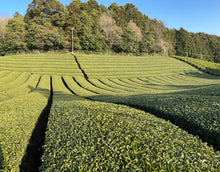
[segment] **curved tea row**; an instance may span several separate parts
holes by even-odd
[[[71,169],[80,170],[96,169],[102,170],[107,169],[111,171],[122,167],[128,170],[133,170],[137,167],[150,170],[168,170],[177,169],[182,170],[189,169],[205,170],[209,169],[213,170],[218,169],[219,152],[215,151],[200,140],[165,120],[159,119],[153,115],[125,106],[113,104],[109,102],[146,107],[148,105],[157,109],[161,108],[168,113],[175,109],[175,115],[183,116],[192,121],[202,121],[196,124],[201,125],[208,124],[206,130],[218,131],[218,127],[214,128],[212,124],[219,125],[218,119],[212,121],[205,118],[218,109],[218,100],[220,79],[200,72],[196,69],[182,62],[166,57],[131,57],[79,55],[77,60],[81,67],[79,68],[73,56],[69,55],[32,55],[20,56],[0,57],[1,62],[0,67],[0,114],[0,125],[0,152],[4,160],[2,167],[5,171],[17,170],[25,151],[30,135],[41,112],[45,107],[50,96],[50,85],[53,89],[53,100],[44,149],[42,170],[60,170],[67,171]],[[202,106],[207,107],[208,111],[197,111],[195,101],[199,101]],[[204,94],[211,104],[207,103],[203,97],[193,95]],[[194,116],[187,111],[193,107]],[[193,106],[185,104],[191,100]],[[86,73],[87,77],[82,73],[82,69]],[[91,165],[84,165],[87,161]],[[180,162],[181,166],[173,162]],[[114,166],[109,162],[115,162]],[[82,155],[82,151],[87,152]],[[190,162],[185,161],[190,158]]]

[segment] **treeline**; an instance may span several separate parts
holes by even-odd
[[[190,33],[185,30],[181,27],[180,30],[175,30],[173,29],[169,30],[169,38],[171,38],[172,39],[168,41],[172,44],[174,50],[170,50],[173,56],[175,54],[181,56],[186,56],[204,60],[214,62],[220,63],[220,37],[219,37],[215,35],[210,35],[203,33]]]
[[[203,33],[190,33],[183,29],[178,30],[166,28],[162,22],[155,19],[151,19],[144,15],[132,4],[128,3],[124,6],[119,6],[115,3],[111,4],[108,8],[104,5],[100,5],[94,0],[90,0],[86,3],[79,0],[74,0],[68,5],[64,7],[58,0],[33,0],[30,4],[24,17],[16,12],[13,18],[1,18],[0,23],[0,54],[4,55],[8,53],[16,53],[36,51],[44,51],[68,49],[71,50],[72,34],[70,29],[74,27],[73,34],[74,50],[88,52],[105,52],[109,51],[117,53],[134,54],[138,55],[145,54],[174,54],[204,59],[211,61],[220,62],[220,37]]]

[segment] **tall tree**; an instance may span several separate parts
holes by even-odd
[[[122,47],[123,51],[127,52],[128,53],[132,53],[139,54],[140,52],[140,45],[142,44],[140,44],[143,38],[142,32],[141,31],[139,27],[137,27],[136,23],[134,23],[131,19],[128,24],[127,28],[124,28],[123,41],[123,45]]]
[[[125,10],[127,14],[127,19],[128,21],[132,20],[136,23],[138,27],[144,30],[145,30],[146,26],[145,20],[143,14],[138,10],[134,4],[128,3],[125,6]]]
[[[141,30],[136,24],[137,23],[134,23],[131,19],[128,24],[128,29],[132,32],[134,33],[135,39],[139,42],[142,40],[143,36]]]
[[[8,25],[7,23],[7,27],[8,35],[6,40],[7,47],[9,52],[14,52],[12,53],[20,52],[24,51],[26,49],[25,36],[25,25],[23,16],[16,12],[13,18],[9,20]]]
[[[57,49],[61,49],[65,47],[64,43],[63,30],[64,26],[65,28],[65,22],[66,16],[64,13],[65,10],[63,5],[57,0],[33,0],[29,5],[27,12],[24,18],[27,25],[27,35],[26,39],[28,44],[28,46],[31,50],[35,49],[44,50]]]
[[[180,30],[176,32],[176,37],[177,41],[176,46],[176,51],[178,55],[188,56],[189,55],[189,51],[190,37],[189,33],[184,29],[182,28],[180,28]]]
[[[91,11],[94,10],[95,10],[99,11],[100,9],[98,3],[97,4],[96,0],[88,0],[87,6],[87,10]]]
[[[103,38],[104,38],[111,49],[118,49],[121,45],[122,41],[121,35],[122,37],[123,32],[121,28],[117,26],[115,20],[109,16],[105,14],[102,14],[99,20],[99,24],[102,29],[102,34]],[[115,50],[117,51],[119,50]]]
[[[98,20],[101,13],[99,9],[99,5],[98,4],[95,0],[91,0],[87,3],[83,3],[79,0],[73,0],[71,4],[66,8],[68,8],[68,12],[70,16],[67,21],[66,33],[69,33],[70,29],[74,27],[74,38],[73,36],[74,45],[75,49],[79,50],[80,49],[88,51],[102,51],[104,46],[100,46],[103,44],[103,40],[99,35],[99,33]],[[69,42],[71,42],[71,39],[69,39]]]
[[[80,44],[80,40],[78,36],[78,33],[82,30],[82,26],[81,17],[83,11],[86,10],[86,4],[81,2],[80,0],[73,0],[66,8],[69,16],[66,21],[64,30],[66,34],[65,33],[66,39],[67,39],[69,43],[69,47],[71,47],[72,37],[71,29],[74,28],[74,32],[73,30],[74,36],[73,34],[74,48],[76,50],[81,50],[82,48]]]
[[[5,18],[1,16],[0,17],[0,55],[5,55],[6,51],[5,49],[6,47],[6,43],[7,31],[7,27],[6,27],[8,23],[9,19],[10,18]]]
[[[38,25],[35,23],[31,24],[33,25],[29,25],[26,36],[26,39],[27,45],[30,50],[46,50],[44,51],[52,50],[56,50],[65,48],[65,40],[63,36],[59,34],[58,29],[54,27],[52,27],[48,22],[48,25],[42,26]]]
[[[122,29],[126,28],[128,23],[127,18],[127,14],[125,10],[125,7],[123,6],[119,6],[115,3],[117,2],[115,2],[110,5],[108,14],[116,21],[117,26],[121,27]]]
[[[63,21],[65,18],[66,17],[64,13],[64,6],[57,0],[33,0],[32,3],[30,3],[25,16],[25,22],[31,24],[29,23],[33,23],[33,22],[40,25],[44,25],[44,24],[49,22],[52,26],[61,27],[62,27],[63,23]]]

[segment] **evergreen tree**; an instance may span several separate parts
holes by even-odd
[[[63,26],[63,19],[64,21],[66,17],[64,13],[64,6],[57,0],[33,0],[32,3],[30,3],[25,16],[25,22],[29,24],[34,23],[38,24],[39,25],[43,25],[47,23],[51,23],[52,26],[61,27]]]
[[[29,26],[27,32],[26,39],[27,45],[30,50],[42,50],[46,51],[53,50],[57,50],[65,48],[65,40],[63,36],[59,34],[58,29],[54,27],[51,26],[50,23],[44,26],[36,25],[38,24],[34,23],[30,25]]]
[[[126,53],[130,53],[139,54],[140,52],[140,45],[142,44],[140,44],[143,38],[142,32],[141,31],[139,27],[137,27],[136,23],[134,23],[131,19],[126,29],[124,29],[123,40],[123,51],[128,52]]]
[[[14,53],[19,52],[19,53],[25,50],[26,49],[25,36],[25,25],[23,16],[16,12],[14,15],[15,16],[11,19],[9,21],[6,27],[7,27],[8,37],[7,35],[6,42],[8,52],[12,52]]]
[[[24,18],[27,26],[27,34],[26,39],[29,49],[33,50],[34,49],[42,50],[61,49],[65,47],[63,33],[63,29],[65,26],[65,22],[66,16],[64,13],[64,7],[59,1],[55,0],[33,0],[29,5],[27,12]]]
[[[143,32],[146,31],[146,24],[144,16],[135,6],[134,4],[128,3],[125,6],[125,11],[127,14],[127,21],[128,23],[131,19],[135,24],[136,22],[136,24]]]
[[[124,30],[127,26],[128,22],[127,19],[127,15],[125,9],[125,7],[123,6],[118,6],[115,2],[110,5],[108,15],[112,17],[115,21],[117,26],[123,29]]]
[[[66,7],[67,11],[67,13],[69,16],[66,21],[64,30],[65,32],[66,39],[67,39],[69,43],[69,47],[70,49],[72,40],[71,32],[71,28],[74,28],[73,34],[74,33],[73,39],[74,43],[74,49],[77,50],[81,50],[82,48],[80,44],[80,40],[78,36],[78,34],[82,29],[83,26],[82,26],[81,15],[82,11],[86,10],[86,7],[87,5],[83,3],[82,4],[80,0],[73,0],[70,4],[70,5]]]
[[[152,54],[174,54],[192,57],[215,62],[220,62],[220,37],[203,33],[190,33],[182,28],[178,30],[166,28],[162,22],[156,19],[151,19],[147,16],[142,14],[133,4],[129,3],[123,6],[118,6],[117,3],[112,3],[108,9],[105,5],[100,5],[94,0],[88,0],[88,2],[82,2],[79,0],[73,0],[68,6],[64,7],[59,0],[33,0],[29,5],[27,12],[24,18],[20,14],[16,13],[12,19],[0,19],[0,54],[3,55],[8,52],[17,52],[27,50],[46,50],[61,49],[67,47],[71,50],[72,36],[71,28],[74,28],[73,32],[74,50],[97,51],[104,51],[110,49],[116,52],[121,52],[137,54],[145,53]]]
[[[88,0],[87,5],[87,9],[91,14],[91,11],[96,10],[96,11],[100,11],[100,9],[98,3],[97,4],[96,0]]]
[[[189,55],[189,43],[190,39],[189,38],[190,36],[188,32],[182,28],[180,28],[180,30],[176,32],[176,41],[177,39],[176,46],[176,51],[178,55],[187,56]]]
[[[66,29],[67,34],[71,28],[74,27],[74,45],[77,50],[83,49],[81,50],[92,51],[103,51],[106,47],[102,38],[99,33],[100,33],[100,29],[98,25],[98,22],[100,14],[101,14],[98,3],[94,0],[88,1],[88,3],[83,3],[79,0],[75,0],[67,7],[69,13],[71,17],[67,20],[67,24],[68,26]]]

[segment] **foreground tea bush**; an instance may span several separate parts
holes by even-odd
[[[158,118],[148,113],[125,106],[112,104],[108,103],[94,102],[84,100],[80,101],[54,101],[49,119],[48,127],[44,149],[43,162],[41,169],[43,171],[124,171],[178,171],[214,171],[220,168],[220,152],[214,152],[212,148],[208,146],[196,137],[194,137],[176,126],[164,120]]]
[[[96,98],[96,100],[107,101],[122,104],[124,104],[144,110],[152,113],[159,117],[172,121],[175,124],[188,131],[194,135],[198,135],[207,142],[212,145],[216,148],[220,148],[220,101],[219,96],[191,95],[171,94],[166,95],[152,95],[120,96],[104,97]],[[218,87],[212,87],[213,89]],[[220,92],[214,92],[217,94]],[[203,89],[203,94],[205,94],[204,91]]]
[[[0,170],[7,171],[19,171],[19,166],[23,157],[31,135],[39,116],[46,105],[50,94],[50,90],[49,80],[43,77],[41,82],[38,88],[31,93],[25,96],[6,101],[0,103]]]
[[[209,62],[201,60],[188,57],[175,56],[175,58],[179,59],[190,64],[203,71],[208,73],[220,76],[220,64],[218,63]]]

